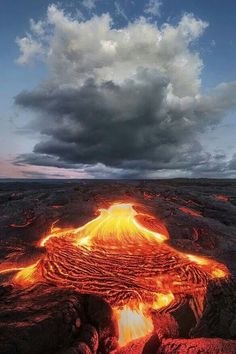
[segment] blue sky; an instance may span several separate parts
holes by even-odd
[[[41,175],[46,177],[49,175],[74,177],[75,176],[86,176],[86,162],[83,158],[84,168],[79,161],[73,166],[58,169],[54,166],[33,165],[29,163],[25,164],[15,164],[14,161],[17,155],[31,153],[35,145],[40,139],[42,132],[36,130],[30,131],[25,127],[35,115],[34,110],[19,108],[14,102],[14,97],[24,90],[32,90],[48,77],[48,68],[44,61],[35,61],[22,65],[16,62],[20,54],[19,47],[16,43],[16,38],[22,38],[30,30],[29,19],[44,20],[48,7],[53,2],[45,0],[24,0],[18,1],[12,0],[2,1],[0,3],[0,25],[1,49],[0,68],[2,73],[0,102],[1,112],[1,148],[0,157],[2,164],[1,177],[28,177],[32,169],[32,177]],[[94,7],[90,6],[93,1],[75,1],[62,1],[58,3],[58,8],[63,8],[65,13],[80,14],[81,18],[79,21],[87,21],[95,15],[99,16],[105,13],[109,13],[113,19],[113,28],[121,29],[127,26],[128,22],[132,22],[144,15],[149,23],[154,23],[159,29],[165,23],[169,23],[172,27],[177,26],[184,14],[191,13],[196,18],[206,22],[210,25],[205,29],[203,34],[189,45],[190,51],[198,53],[204,65],[201,74],[202,85],[201,92],[206,93],[217,85],[223,82],[230,82],[236,80],[236,45],[235,41],[236,25],[235,19],[236,3],[232,0],[216,0],[212,1],[200,0],[163,0],[160,5],[159,14],[154,15],[146,12],[149,1],[134,1],[122,0],[116,1],[100,0],[94,1]],[[214,129],[207,129],[198,139],[206,151],[213,154],[218,150],[225,154],[228,162],[232,159],[236,149],[234,138],[236,129],[235,108],[233,104],[225,111],[224,116]],[[155,177],[169,176],[166,168],[157,167],[156,173],[149,175]],[[172,170],[170,176],[184,175],[181,168]],[[109,176],[109,168],[123,169],[123,167],[108,164],[108,178]],[[233,171],[222,174],[231,177],[235,175]],[[214,172],[207,171],[207,176],[215,177]],[[102,157],[96,164],[104,163]],[[92,161],[87,161],[90,169]],[[88,176],[97,177],[89,172]]]

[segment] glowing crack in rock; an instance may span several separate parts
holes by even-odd
[[[47,281],[63,287],[72,287],[81,293],[98,295],[104,298],[112,307],[117,317],[119,329],[119,341],[122,346],[131,340],[148,334],[153,331],[152,316],[153,311],[171,311],[171,308],[176,308],[186,296],[194,297],[205,293],[209,280],[223,278],[228,275],[228,270],[224,265],[210,259],[177,251],[166,243],[169,237],[166,228],[159,222],[155,226],[151,225],[152,218],[145,214],[138,213],[133,204],[120,203],[111,205],[108,209],[100,209],[100,215],[79,228],[61,229],[56,227],[56,222],[52,226],[51,233],[40,241],[40,246],[45,247],[45,253],[35,264],[20,270],[13,279],[14,283],[23,286],[41,281]]]

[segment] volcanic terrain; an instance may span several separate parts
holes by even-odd
[[[150,354],[165,353],[236,353],[236,181],[212,180],[158,180],[154,181],[37,181],[25,182],[13,181],[0,183],[0,260],[0,353],[38,354],[42,353],[74,354],[118,353]]]

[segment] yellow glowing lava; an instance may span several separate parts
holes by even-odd
[[[206,265],[208,264],[208,260],[204,258],[189,254],[188,253],[187,257],[190,261],[194,262],[200,265]]]
[[[168,306],[174,299],[174,295],[170,292],[165,294],[160,293],[156,294],[156,300],[151,306],[141,302],[134,304],[126,305],[120,309],[115,309],[115,313],[118,321],[119,335],[119,345],[122,346],[135,339],[145,336],[149,334],[153,331],[153,324],[152,319],[150,313],[150,309],[157,310],[164,307]]]
[[[227,276],[227,274],[224,270],[220,269],[216,269],[212,271],[212,276],[215,278],[223,278]]]
[[[85,246],[89,248],[103,245],[109,246],[111,248],[121,248],[130,244],[135,244],[136,247],[145,245],[149,241],[156,241],[160,243],[168,239],[168,236],[148,229],[139,224],[135,218],[137,214],[132,205],[133,204],[114,204],[107,209],[100,209],[100,215],[95,219],[78,229],[74,230],[74,234],[76,234],[76,244]]]
[[[37,272],[37,266],[39,262],[37,262],[33,264],[22,269],[16,274],[13,281],[19,285],[33,284],[34,283],[38,281],[39,279]]]
[[[223,270],[221,265],[218,263],[213,260],[189,254],[188,253],[187,257],[190,261],[195,263],[202,267],[202,268],[210,274],[212,278],[223,278],[227,276],[229,274],[225,266]],[[221,267],[220,269],[219,264]]]
[[[119,341],[120,347],[131,341],[138,338],[145,336],[149,334],[153,331],[153,324],[150,315],[144,313],[144,312],[140,303],[139,308],[132,309],[128,305],[124,306],[121,310],[115,310],[116,315],[118,320],[119,336]]]
[[[169,305],[174,299],[174,297],[173,293],[169,291],[169,292],[165,294],[159,293],[157,294],[157,298],[152,307],[153,309],[157,310],[163,307],[165,307]]]

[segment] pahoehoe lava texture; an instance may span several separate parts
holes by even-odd
[[[181,315],[187,299],[189,309],[194,313],[195,321],[190,321],[185,334],[186,338],[192,337],[218,337],[217,341],[211,343],[206,339],[202,339],[198,342],[203,351],[209,352],[209,344],[213,348],[225,348],[233,353],[234,341],[224,345],[223,339],[236,339],[236,290],[234,278],[236,267],[234,259],[236,250],[236,208],[234,204],[236,199],[235,182],[213,181],[156,181],[114,182],[82,181],[77,183],[21,183],[1,184],[0,202],[3,210],[0,219],[1,234],[0,241],[1,269],[26,266],[36,263],[37,283],[24,289],[15,284],[9,291],[4,291],[0,301],[1,319],[1,346],[6,345],[21,353],[38,353],[33,346],[38,337],[36,328],[40,328],[39,321],[35,320],[37,311],[34,306],[27,314],[27,330],[22,324],[22,317],[25,310],[24,302],[29,290],[33,291],[32,295],[45,310],[45,316],[49,313],[47,296],[41,296],[41,289],[53,289],[57,292],[63,292],[63,303],[67,303],[69,292],[73,293],[83,311],[75,316],[70,311],[66,316],[72,325],[64,328],[64,319],[58,315],[60,306],[59,297],[53,295],[54,290],[50,290],[50,301],[54,301],[56,310],[50,317],[54,324],[69,338],[62,341],[55,337],[51,348],[47,340],[40,337],[45,353],[73,350],[74,353],[105,353],[114,348],[117,336],[114,319],[109,304],[106,311],[110,312],[107,328],[113,328],[113,334],[100,330],[95,317],[87,314],[86,299],[94,295],[99,295],[113,307],[121,306],[132,301],[143,301],[152,305],[156,293],[170,290],[174,293],[176,306],[170,305],[163,311],[176,319],[167,321],[171,327],[177,322],[178,331],[162,329],[160,319],[156,319],[155,329],[159,338],[154,345],[141,343],[133,353],[140,353],[156,347],[155,352],[169,353],[173,349],[177,353],[184,352],[191,340],[182,341],[178,338],[183,331]],[[134,247],[133,241],[126,242],[124,248],[109,244],[104,250],[100,241],[92,245],[89,240],[84,240],[85,244],[78,244],[78,239],[73,232],[68,231],[67,237],[52,237],[45,243],[45,247],[39,247],[39,240],[50,233],[50,228],[56,220],[56,227],[72,229],[80,228],[98,217],[96,213],[99,207],[106,209],[115,201],[121,201],[125,203],[137,203],[139,212],[156,217],[165,225],[169,233],[169,240],[154,244],[152,239],[146,240],[145,246]],[[210,259],[213,263],[210,270],[185,256],[189,254]],[[225,265],[231,274],[226,278],[211,276],[219,265]],[[17,273],[13,272],[1,274],[4,289]],[[79,333],[75,328],[78,317],[86,331]],[[155,225],[150,221],[140,223],[144,227],[150,226],[155,232]],[[95,297],[93,301],[94,311],[99,304],[100,299]],[[13,335],[11,340],[14,326],[17,330],[19,340]],[[91,343],[97,335],[97,343],[94,347]],[[27,307],[35,301],[29,297]],[[22,351],[22,342],[29,350]],[[48,326],[45,338],[52,329]],[[14,311],[13,299],[18,305]]]
[[[99,295],[105,299],[113,306],[121,306],[133,301],[140,302],[144,302],[152,304],[155,300],[156,293],[162,293],[170,290],[181,296],[192,295],[196,292],[203,290],[207,285],[211,277],[210,273],[199,268],[196,264],[192,263],[179,252],[164,244],[160,244],[152,240],[146,240],[138,247],[137,243],[132,244],[126,243],[122,246],[107,247],[101,243],[101,247],[96,246],[89,249],[83,246],[76,246],[76,236],[66,234],[63,236],[50,238],[46,244],[46,255],[40,261],[35,272],[42,274],[42,278],[61,286],[72,286],[81,293],[89,293]],[[219,265],[214,263],[213,270]],[[40,279],[39,275],[36,274],[36,278]]]
[[[164,284],[160,285],[152,284],[151,279],[163,277],[166,284],[168,290],[167,281],[175,282],[176,278],[180,278],[182,283],[175,285],[176,292],[186,292],[191,294],[207,285],[208,275],[186,260],[185,262],[179,257],[174,255],[167,249],[156,249],[152,247],[152,254],[131,254],[109,253],[105,250],[93,250],[91,258],[91,251],[71,245],[68,241],[61,239],[53,240],[52,238],[47,246],[49,250],[46,257],[40,265],[40,269],[43,273],[43,277],[48,280],[57,284],[72,285],[81,292],[86,293],[94,293],[102,296],[112,305],[121,305],[131,300],[144,300],[152,294],[163,291]]]

